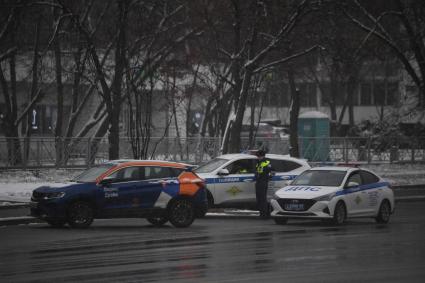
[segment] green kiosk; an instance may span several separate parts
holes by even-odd
[[[300,149],[300,153],[301,157],[307,159],[312,162],[322,161],[328,161],[329,159],[330,146],[329,142],[330,130],[330,123],[328,115],[318,111],[309,111],[299,115],[298,124],[298,132]]]

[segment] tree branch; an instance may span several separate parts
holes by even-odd
[[[280,64],[282,64],[299,57],[305,55],[309,53],[317,48],[323,48],[323,47],[319,45],[315,45],[305,50],[294,54],[285,58],[280,59],[262,66],[254,70],[254,73],[258,73],[269,69]]]

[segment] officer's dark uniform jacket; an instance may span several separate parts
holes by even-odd
[[[271,165],[269,159],[262,159],[257,161],[256,168],[256,184],[255,186],[256,190],[256,194],[257,206],[260,213],[260,218],[269,218],[269,211],[267,199],[267,194],[268,182],[270,178],[271,174]]]
[[[268,182],[270,178],[271,174],[271,168],[270,160],[266,159],[261,159],[263,160],[258,160],[256,166],[256,172],[255,174],[257,183],[258,182]]]

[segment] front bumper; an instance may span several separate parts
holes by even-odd
[[[31,201],[30,204],[30,215],[37,218],[44,219],[56,219],[61,218],[65,219],[66,217],[66,210],[63,205],[60,204],[53,201],[43,201],[37,202]]]
[[[325,201],[303,200],[313,202],[309,208],[305,210],[299,210],[301,211],[293,210],[285,210],[283,206],[275,199],[271,199],[270,203],[273,209],[271,216],[273,217],[296,218],[305,218],[309,219],[313,218],[322,219],[329,219],[333,217],[330,214],[328,204],[329,202]]]

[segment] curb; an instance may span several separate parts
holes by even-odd
[[[36,218],[29,216],[24,216],[20,217],[14,217],[0,218],[0,227],[2,226],[17,225],[35,223],[39,223],[44,222]]]
[[[425,190],[425,184],[407,184],[405,185],[391,185],[392,189],[415,189],[424,188]]]

